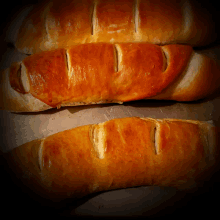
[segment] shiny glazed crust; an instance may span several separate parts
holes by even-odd
[[[18,112],[33,111],[42,111],[50,108],[66,106],[85,105],[99,103],[121,103],[135,100],[146,99],[170,99],[180,101],[191,101],[204,98],[216,92],[219,88],[220,82],[219,65],[217,61],[193,50],[191,46],[181,45],[171,45],[161,46],[143,43],[130,43],[116,44],[96,43],[94,44],[86,44],[73,46],[69,48],[42,52],[26,57],[21,63],[15,63],[1,74],[1,91],[0,108],[6,110]]]
[[[131,118],[116,119],[95,125],[88,125],[61,132],[40,140],[36,140],[25,144],[17,148],[6,154],[9,166],[14,175],[19,179],[23,180],[23,184],[27,186],[36,193],[45,198],[56,200],[68,198],[78,198],[92,193],[121,188],[140,186],[152,186],[150,185],[175,187],[179,189],[187,189],[195,187],[199,182],[207,178],[207,174],[215,167],[218,155],[217,149],[218,141],[218,136],[216,128],[211,124],[198,121],[170,119],[159,119],[131,117]]]
[[[165,2],[161,0],[94,0],[69,0],[61,2],[57,0],[51,1],[43,1],[43,3],[36,5],[23,22],[21,26],[17,37],[16,46],[19,51],[28,54],[32,54],[44,50],[48,50],[72,46],[76,44],[93,43],[103,42],[108,43],[141,42],[157,44],[186,44],[194,46],[198,46],[207,45],[216,40],[216,30],[214,22],[212,19],[212,12],[206,10],[208,1],[204,7],[192,0],[171,1]]]

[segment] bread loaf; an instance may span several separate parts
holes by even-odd
[[[16,46],[19,51],[28,54],[32,54],[44,50],[48,50],[72,46],[76,44],[93,43],[101,42],[108,43],[143,42],[157,44],[186,44],[194,46],[200,46],[207,45],[216,40],[218,28],[215,23],[214,14],[210,1],[203,3],[192,0],[171,1],[155,0],[67,0],[62,2],[57,0],[47,0],[35,6],[29,14],[24,20],[19,30],[16,43]]]
[[[122,188],[138,186],[166,186],[173,187],[184,190],[196,187],[202,180],[207,180],[208,176],[216,167],[218,160],[218,137],[217,128],[212,123],[189,120],[142,118],[133,117],[127,118],[115,119],[94,125],[87,125],[64,131],[45,138],[40,140],[35,140],[14,149],[6,154],[9,167],[18,180],[22,180],[24,185],[30,188],[30,190],[43,197],[54,201],[58,201],[68,198],[77,198],[97,192]]]
[[[201,99],[208,96],[216,91],[220,86],[220,70],[219,63],[203,54],[193,51],[192,46],[180,45],[171,45],[161,46],[143,43],[131,43],[117,44],[97,43],[95,44],[86,44],[78,45],[65,49],[58,49],[51,51],[44,51],[27,57],[21,62],[15,63],[1,74],[1,89],[0,108],[15,112],[42,111],[51,108],[64,106],[85,105],[96,103],[119,103],[143,99],[167,99],[181,101],[189,101]]]

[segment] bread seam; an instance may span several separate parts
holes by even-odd
[[[68,51],[68,49],[66,49],[65,52],[65,60],[67,72],[68,80],[68,90],[70,88],[71,84],[71,71],[70,64],[71,66],[70,57]]]
[[[134,8],[133,6],[134,10],[133,8],[134,13],[133,11],[134,15],[134,29],[135,35],[134,35],[135,37],[138,32],[138,27],[139,21],[138,23],[139,19],[139,9],[138,11],[139,7],[138,8],[139,4],[139,0],[134,0]],[[135,39],[136,41],[136,36]]]
[[[26,68],[23,62],[21,62],[21,79],[23,87],[26,93],[29,93],[30,91],[30,83]]]
[[[115,43],[113,50],[114,48],[114,68],[115,72],[118,72],[119,70],[119,60],[118,49]]]
[[[96,13],[97,9],[98,0],[94,0],[93,3],[93,7],[92,12],[93,10],[92,15],[92,37],[96,38],[96,37],[97,33],[98,20],[97,15]],[[95,43],[96,41],[96,40],[95,38]]]
[[[140,117],[141,118],[137,117],[138,118],[144,121],[148,121],[147,122],[151,121],[153,124],[153,128],[154,126],[153,130],[152,141],[154,143],[154,147],[153,151],[155,152],[155,156],[156,155],[160,154],[160,125],[159,121],[158,123],[159,119],[148,118]]]
[[[160,129],[158,125],[159,124],[156,124],[154,130],[154,140],[155,154],[158,155],[159,153],[159,137]]]
[[[165,50],[163,46],[159,47],[161,48],[161,50],[163,57],[163,61],[164,65],[163,66],[163,70],[161,71],[165,72],[167,69],[169,65],[169,59],[170,61],[169,54],[166,50]]]
[[[91,7],[91,34],[93,37],[95,30],[94,32],[95,26],[94,28],[95,23],[94,25],[95,20],[94,22],[96,10],[96,3],[95,2],[97,1],[94,0]]]
[[[39,167],[42,172],[44,166],[42,158],[43,154],[43,152],[44,142],[46,138],[42,138],[41,141],[40,147],[39,148],[38,157]]]
[[[91,126],[89,133],[90,133],[90,139],[92,142],[93,147],[96,153],[98,158],[100,159],[104,159],[105,155],[106,148],[105,145],[106,135],[104,127],[105,123],[104,121],[104,123],[100,123],[96,125]]]
[[[153,129],[153,144],[154,142],[155,155],[159,154],[158,153],[158,151],[157,146],[158,148],[157,143],[157,134],[158,130],[157,132],[157,127],[155,124],[155,127]]]

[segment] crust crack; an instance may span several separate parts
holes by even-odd
[[[65,56],[66,60],[65,58],[66,63],[66,67],[68,72],[69,72],[69,66],[68,55],[69,57],[67,50],[65,52]]]
[[[49,41],[49,33],[47,21],[47,14],[45,14],[44,19],[44,26],[46,34],[46,38],[45,36],[46,41]]]
[[[135,33],[137,33],[138,27],[138,21],[139,13],[138,8],[139,0],[135,0],[134,3],[133,14],[134,12],[134,29]]]
[[[39,146],[38,159],[39,167],[42,172],[44,166],[42,158],[43,156],[43,147],[45,138],[44,137],[41,141],[40,148]]]
[[[118,50],[116,45],[114,45],[114,68],[115,72],[118,72],[119,70],[119,61],[118,58],[119,60],[118,54]]]
[[[29,82],[28,79],[25,68],[22,63],[18,63],[18,65],[16,64],[12,66],[10,70],[10,74],[9,78],[11,87],[16,91],[19,93],[24,94],[28,93],[30,88]]]
[[[67,72],[68,80],[68,88],[70,88],[70,83],[71,75],[70,66],[70,62],[68,50],[65,50],[65,60]]]
[[[115,72],[119,72],[121,70],[122,54],[121,49],[120,51],[120,46],[117,44],[115,44],[114,47],[114,68]]]
[[[165,72],[167,69],[168,68],[169,56],[167,52],[167,51],[164,50],[162,46],[161,49],[163,57],[163,67],[162,71]]]
[[[158,142],[157,138],[158,134],[157,135],[158,130],[156,125],[153,130],[153,141],[154,145],[155,155],[158,155]]]
[[[151,131],[151,140],[154,146],[154,150],[156,156],[157,155],[161,152],[158,151],[160,151],[159,146],[160,130],[160,124],[161,120],[160,119],[146,118],[140,118],[143,120],[148,121],[152,121],[153,123],[153,127]]]
[[[105,155],[105,135],[103,123],[96,125],[92,125],[90,131],[90,138],[94,149],[97,154],[97,157],[100,159],[104,159]]]
[[[95,33],[95,24],[96,10],[96,6],[97,4],[95,0],[92,6],[92,8],[91,12],[92,10],[91,15],[91,35],[94,35]]]

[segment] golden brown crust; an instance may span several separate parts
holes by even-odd
[[[45,139],[43,146],[42,155],[42,175],[47,179],[46,184],[48,188],[53,191],[57,191],[57,195],[62,194],[66,195],[66,191],[67,192],[71,193],[67,196],[79,196],[86,195],[93,192],[93,186],[98,178],[99,174],[97,169],[94,165],[95,155],[89,135],[90,126],[86,126],[75,129],[77,130],[69,130],[63,133],[59,133],[56,135],[51,136]]]
[[[205,55],[197,53],[193,53],[193,54],[187,67],[181,76],[178,78],[168,87],[160,94],[150,98],[155,99],[174,100],[183,101],[190,101],[202,99],[211,95],[219,91],[220,79],[220,75],[219,62]]]
[[[41,193],[41,196],[52,199],[77,198],[96,192],[120,188],[155,185],[175,187],[179,189],[186,189],[194,187],[198,184],[197,176],[202,181],[206,175],[218,160],[216,153],[217,145],[217,136],[214,131],[215,127],[204,122],[188,120],[164,119],[138,118],[134,117],[130,118],[115,119],[96,125],[88,125],[65,131],[58,133],[41,140],[32,141],[21,146],[8,153],[8,159],[12,169],[18,177],[23,178],[25,183],[31,187],[36,187],[37,193]],[[98,150],[103,153],[103,158],[98,154]]]
[[[102,1],[98,0],[100,1],[95,1],[95,6],[93,20],[94,25],[93,28],[93,34],[94,42],[134,42],[135,40],[135,19],[134,21],[135,13],[135,1],[126,1],[122,0],[116,1]]]
[[[13,149],[10,153],[11,154],[6,154],[6,158],[8,161],[8,165],[11,170],[13,176],[12,177],[18,182],[14,182],[14,184],[20,184],[19,179],[22,183],[24,188],[25,185],[28,189],[32,190],[34,189],[36,194],[42,195],[46,192],[48,191],[42,183],[42,179],[39,161],[39,151],[41,144],[42,140],[34,140],[27,145],[23,145],[18,148]],[[15,176],[16,178],[13,177]]]
[[[92,26],[93,0],[85,0],[75,1],[69,0],[61,2],[58,0],[54,0],[52,6],[48,12],[45,19],[45,25],[47,33],[48,38],[47,47],[52,49],[65,47],[67,46],[71,46],[78,43],[85,43],[92,33]]]
[[[151,44],[119,44],[120,50],[122,53],[122,60],[119,66],[119,70],[116,74],[114,83],[117,90],[117,99],[124,102],[127,101],[142,99],[151,97],[157,94],[161,93],[162,90],[167,87],[182,73],[186,66],[192,52],[192,48],[190,46],[176,45],[169,45],[165,56],[161,47]]]
[[[153,44],[135,43],[131,44],[127,43],[114,45],[112,44],[96,43],[98,44],[88,44],[78,45],[65,49],[58,49],[51,51],[46,51],[26,57],[22,62],[21,74],[27,75],[25,84],[29,86],[29,93],[27,94],[51,107],[58,107],[68,105],[74,105],[77,103],[82,103],[86,104],[103,102],[104,103],[114,102],[118,103],[152,97],[159,93],[168,86],[183,72],[190,58],[193,49],[189,46],[179,45],[168,45],[165,54],[161,47]],[[11,80],[11,86],[18,91],[20,87],[16,88],[16,84]],[[19,74],[13,74],[15,79],[20,82]],[[38,111],[42,110],[40,106]]]
[[[1,92],[0,101],[0,109],[7,110],[13,112],[24,112],[43,111],[51,108],[50,106],[33,97],[30,93],[25,93],[25,94],[15,91],[11,86],[9,77],[10,73],[10,68],[7,69],[1,72],[0,77],[0,94]]]
[[[151,44],[139,43],[107,44],[105,43],[88,44],[76,45],[69,48],[41,52],[27,57],[20,63],[16,63],[2,74],[3,79],[1,82],[1,108],[11,111],[41,111],[50,108],[65,106],[85,105],[99,103],[121,103],[129,101],[144,99],[159,99],[183,101],[191,101],[201,99],[213,94],[219,89],[220,81],[220,69],[218,61],[203,54],[193,51],[191,46],[183,45],[172,45],[160,46]],[[18,75],[19,69],[21,65],[21,73]],[[10,81],[8,74],[10,74]]]
[[[114,92],[112,87],[112,83],[114,79],[114,73],[115,75],[114,66],[115,61],[114,52],[114,46],[110,44],[99,44],[87,44],[76,46],[71,48],[67,51],[69,58],[70,92],[71,90],[70,99],[69,99],[72,103],[73,101],[80,102],[98,102],[102,100],[114,100]]]
[[[192,179],[198,175],[196,174],[201,172],[200,165],[204,156],[204,147],[200,135],[200,127],[196,124],[184,123],[177,121],[171,121],[166,120],[160,123],[160,127],[158,132],[160,132],[159,148],[159,152],[154,163],[155,165],[155,169],[154,184],[157,185],[161,183],[165,185],[169,182],[172,182],[171,186],[177,186],[185,183],[189,184],[193,184]],[[163,177],[165,172],[167,172],[167,177]]]
[[[152,178],[154,170],[153,158],[155,154],[154,139],[152,139],[152,134],[154,131],[154,124],[137,118],[128,118],[126,119],[121,119],[113,120],[109,121],[104,124],[104,130],[106,138],[104,143],[105,153],[104,160],[111,178],[111,184],[110,189],[115,189],[120,187],[124,188],[129,187],[143,185],[153,185]]]
[[[25,65],[27,73],[29,77],[30,87],[30,92],[33,96],[47,104],[51,106],[55,107],[54,103],[59,103],[61,98],[62,99],[68,98],[66,94],[68,90],[68,79],[67,68],[65,58],[65,50],[63,49],[53,51],[47,51],[44,53],[39,53],[28,57],[23,60],[23,64]]]
[[[31,54],[37,51],[47,50],[46,41],[47,43],[48,39],[45,27],[45,16],[48,12],[51,6],[48,2],[42,1],[41,2],[38,6],[33,8],[27,16],[23,22],[21,27],[19,28],[19,32],[17,38],[16,47],[22,52],[27,54]]]
[[[175,2],[177,1],[169,1],[169,3],[161,0],[152,1],[138,0],[139,16],[139,21],[137,27],[137,32],[140,33],[140,39],[147,42],[151,42],[155,44],[166,44],[170,43],[175,42],[180,39],[177,38],[181,33],[183,29],[183,13],[181,9],[182,1]]]
[[[195,46],[207,45],[216,40],[216,28],[212,16],[212,11],[206,10],[193,1],[182,0],[177,2],[173,0],[168,2],[160,0],[153,1],[151,0],[106,0],[69,0],[62,3],[58,0],[48,1],[42,4],[36,5],[23,22],[19,30],[16,43],[18,50],[24,53],[32,54],[40,51],[72,46],[76,44],[93,43],[103,42],[108,43],[141,42],[157,44],[187,44]]]

